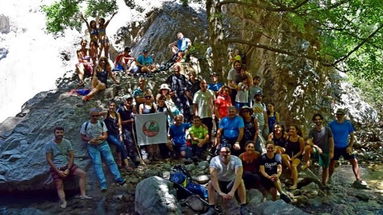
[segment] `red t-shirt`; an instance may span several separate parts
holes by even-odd
[[[215,101],[216,106],[219,114],[219,118],[221,119],[227,116],[228,114],[228,108],[233,105],[232,104],[230,96],[228,96],[218,95]]]
[[[135,58],[129,55],[125,56],[124,53],[122,53],[118,55],[115,60],[115,64],[119,64],[122,60],[125,64],[130,64],[131,62],[135,60]]]

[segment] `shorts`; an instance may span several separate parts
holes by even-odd
[[[314,148],[313,157],[314,159],[318,161],[319,165],[324,168],[328,168],[330,163],[330,158],[329,153],[325,153],[319,154]]]
[[[346,152],[346,148],[348,147],[342,148],[336,148],[335,146],[334,151],[334,155],[333,160],[339,160],[340,157],[343,156],[345,160],[351,160],[356,158],[354,154],[349,154]]]
[[[260,176],[261,180],[261,183],[263,187],[267,190],[268,190],[275,187],[274,182],[267,178],[262,175]]]
[[[73,164],[67,177],[64,178],[60,177],[58,173],[52,168],[50,168],[50,172],[54,181],[63,180],[69,177],[69,176],[73,176],[76,169],[78,168],[77,165]],[[58,168],[58,169],[62,171],[67,169],[67,165],[63,167]]]
[[[187,145],[185,144],[176,144],[178,145],[174,145],[174,149],[176,153],[181,153],[179,152],[185,151],[185,153],[187,149]]]
[[[218,179],[218,183],[220,188],[223,193],[229,193],[231,190],[234,184],[234,181],[219,181]]]

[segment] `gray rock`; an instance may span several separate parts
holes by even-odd
[[[160,177],[155,176],[153,177],[147,178],[142,181],[136,186],[135,197],[135,211],[140,214],[143,215],[149,214],[153,215],[176,214],[181,214],[180,205],[179,205],[175,196],[176,191],[173,187],[173,183]]]
[[[252,205],[248,205],[250,210],[254,212],[254,214],[261,215],[292,215],[290,214],[298,215],[302,215],[307,214],[307,213],[296,207],[290,204],[285,203],[283,200],[278,200],[276,201],[270,201],[264,202],[255,206],[255,207]]]
[[[10,31],[10,27],[9,18],[6,16],[2,14],[0,14],[0,33],[9,33]]]
[[[198,212],[204,211],[206,210],[206,206],[200,198],[196,195],[192,195],[188,197],[187,197],[185,201],[186,205],[192,209],[193,211]]]
[[[202,161],[198,163],[198,168],[201,169],[207,169],[209,166],[209,162],[205,161]]]
[[[249,204],[256,204],[254,205],[261,203],[263,198],[263,195],[259,190],[255,189],[249,189],[251,190],[247,190],[247,200]]]

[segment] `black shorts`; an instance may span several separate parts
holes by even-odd
[[[261,176],[261,183],[263,187],[267,190],[268,190],[275,187],[274,182],[267,178],[262,175]]]
[[[354,159],[356,158],[354,154],[348,154],[346,151],[346,149],[347,147],[343,148],[334,148],[334,155],[333,160],[339,160],[340,157],[343,156],[345,160],[349,160]]]
[[[234,184],[234,181],[219,181],[218,179],[218,183],[220,188],[223,193],[229,193],[231,190]]]

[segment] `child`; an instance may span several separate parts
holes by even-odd
[[[192,141],[192,145],[193,159],[196,158],[196,159],[201,158],[202,154],[206,147],[206,143],[208,142],[209,138],[208,130],[206,126],[205,125],[201,123],[201,120],[199,116],[194,116],[193,119],[193,124],[191,128],[189,129],[189,133]]]

